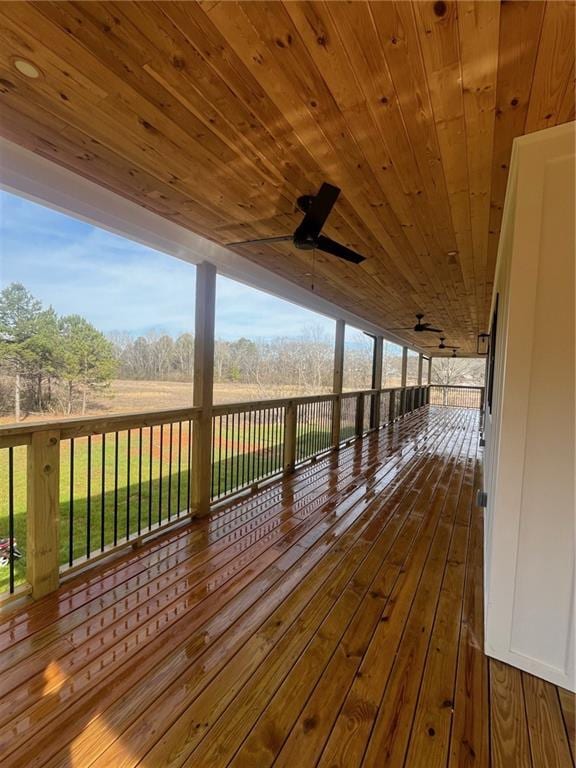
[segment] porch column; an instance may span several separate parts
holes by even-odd
[[[211,443],[212,423],[214,351],[215,310],[216,267],[206,261],[197,265],[196,276],[195,328],[193,395],[193,405],[201,409],[199,418],[193,422],[192,453],[191,502],[195,516],[203,516],[209,513],[211,490],[212,447]]]
[[[406,389],[407,373],[408,351],[408,347],[403,347],[402,350],[401,380],[401,387],[402,389],[400,395],[401,399],[401,403],[400,414],[403,415],[406,411]]]
[[[332,446],[337,447],[340,441],[340,429],[343,380],[344,354],[345,322],[339,319],[336,324],[333,377],[333,392],[336,396],[333,404],[332,419]]]
[[[428,359],[427,379],[428,387],[426,391],[426,403],[429,404],[430,400],[430,387],[431,381],[432,359],[432,354]]]
[[[420,353],[418,359],[418,385],[420,386],[422,385],[423,373],[423,355],[424,354]]]
[[[373,405],[370,417],[370,424],[371,428],[378,428],[380,424],[380,416],[381,402],[380,391],[382,387],[383,353],[383,336],[375,336],[374,341],[372,379],[372,389],[378,390],[378,393],[374,395],[372,399]]]

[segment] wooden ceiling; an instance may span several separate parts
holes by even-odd
[[[307,288],[313,282],[317,294],[385,328],[410,325],[417,310],[445,330],[449,342],[472,354],[478,333],[486,327],[511,148],[514,137],[574,119],[574,4],[570,2],[203,2],[79,2],[0,3],[0,134],[218,243],[290,233],[302,217],[294,211],[298,195],[314,193],[325,180],[343,190],[325,232],[368,257],[359,267],[316,253],[296,251],[291,244],[237,249],[241,254]],[[18,57],[34,63],[42,73],[38,79],[25,78],[13,65]],[[407,343],[423,344],[422,334],[405,333]]]

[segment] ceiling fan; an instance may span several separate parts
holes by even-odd
[[[455,351],[455,350],[461,348],[459,347],[453,347],[449,345],[445,345],[445,343],[446,337],[443,336],[439,337],[440,341],[440,345],[425,345],[424,348],[437,348],[442,350],[445,349],[449,348]]]
[[[232,246],[285,242],[292,241],[294,247],[304,250],[310,250],[317,249],[336,257],[355,264],[359,264],[365,260],[363,256],[343,245],[320,233],[340,193],[340,189],[324,182],[316,195],[305,195],[298,198],[297,203],[298,209],[304,213],[304,218],[293,234],[266,238],[228,243]]]
[[[387,330],[394,331],[404,331],[408,330],[416,332],[435,332],[442,333],[442,329],[432,327],[432,324],[427,322],[423,323],[422,320],[425,314],[421,313],[416,314],[417,321],[416,325],[408,327],[396,328],[392,328]]]
[[[450,356],[453,358],[457,358],[457,354],[456,350],[459,348],[453,348],[453,354]]]

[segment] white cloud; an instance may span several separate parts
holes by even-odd
[[[81,314],[103,331],[125,331],[133,334],[155,329],[174,334],[193,329],[195,268],[187,263],[51,210],[0,191],[0,284],[4,286],[12,282],[21,282],[46,305],[52,305],[59,314]],[[333,334],[334,321],[280,299],[219,276],[217,287],[217,335],[224,338],[251,337],[298,336],[312,326],[319,326]]]

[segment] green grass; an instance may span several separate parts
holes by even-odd
[[[104,467],[102,436],[75,439],[73,449],[73,485],[70,481],[72,456],[71,441],[62,441],[60,459],[60,564],[85,556],[88,550],[93,554],[129,536],[134,537],[141,530],[184,514],[189,508],[189,443],[188,424],[184,423],[181,434],[176,424],[170,436],[170,426],[155,427],[152,442],[149,429],[143,429],[140,462],[140,431],[132,429],[129,442],[127,432],[119,433],[117,445],[114,433],[105,437]],[[240,487],[246,487],[281,470],[283,462],[283,424],[262,425],[257,435],[251,434],[237,423],[215,435],[215,451],[212,478],[212,496],[219,499]],[[15,562],[15,584],[26,581],[26,447],[13,448],[14,466],[13,490],[15,539],[24,556]],[[329,448],[331,436],[325,425],[307,424],[298,426],[296,460],[304,460],[313,454]],[[8,448],[0,451],[0,538],[8,538]],[[9,569],[0,566],[0,593],[9,590]],[[342,440],[352,436],[354,428],[343,423]],[[255,452],[255,442],[262,448]]]

